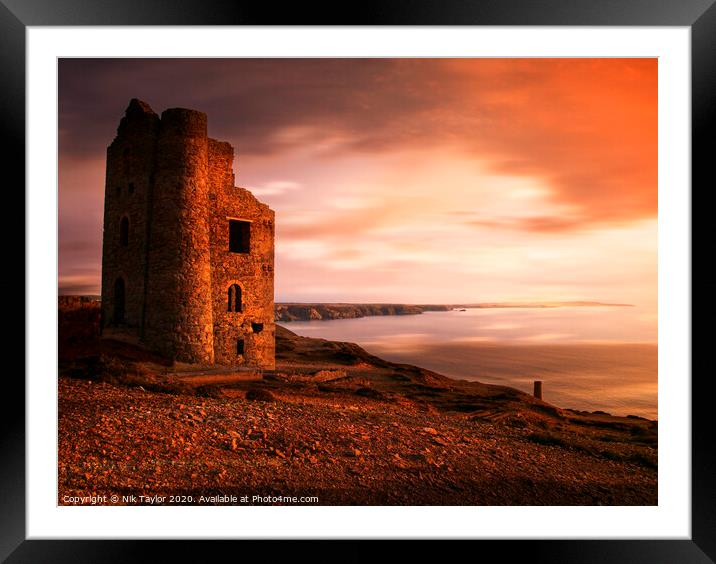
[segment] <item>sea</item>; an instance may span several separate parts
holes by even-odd
[[[580,306],[582,307],[476,308],[399,316],[375,316],[350,319],[280,323],[299,335],[357,343],[370,353],[390,361],[415,365],[455,378],[509,386],[532,394],[534,380],[543,381],[543,399],[560,407],[591,411],[602,411],[616,415],[633,415],[654,419],[658,419],[658,358],[656,314],[636,306]]]

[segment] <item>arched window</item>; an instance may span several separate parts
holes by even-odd
[[[113,320],[115,324],[125,323],[125,286],[124,279],[120,277],[116,279],[114,286],[114,297],[113,304],[114,308],[113,315]]]
[[[120,224],[120,245],[124,246],[128,246],[129,230],[129,220],[126,216],[121,219]]]
[[[232,312],[242,312],[242,293],[241,288],[238,284],[234,284],[228,288],[228,307],[227,311]]]

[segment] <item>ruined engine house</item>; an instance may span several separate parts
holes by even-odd
[[[244,188],[236,187],[232,168],[234,153],[231,144],[208,138],[206,113],[182,108],[167,109],[159,117],[148,104],[133,98],[107,151],[102,268],[102,327],[103,335],[135,340],[146,348],[178,362],[274,368],[275,338],[273,293],[274,285],[274,212]]]

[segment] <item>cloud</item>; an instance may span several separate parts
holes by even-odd
[[[277,293],[290,300],[292,291],[314,299],[450,301],[491,300],[503,296],[529,299],[639,295],[646,282],[655,280],[657,188],[657,61],[650,59],[63,59],[59,63],[60,193],[60,274],[72,275],[75,268],[95,269],[99,281],[105,150],[131,97],[140,97],[158,112],[180,105],[208,112],[210,135],[235,145],[237,181],[276,209]]]
[[[511,229],[531,231],[545,233],[553,233],[577,230],[590,226],[592,222],[585,222],[583,216],[571,217],[547,216],[536,216],[538,217],[517,218],[476,219],[464,222],[468,225],[484,228],[507,229]]]
[[[249,189],[256,197],[275,196],[283,194],[287,192],[297,190],[302,187],[299,183],[288,181],[271,181],[262,185],[249,188]]]
[[[647,217],[656,212],[657,59],[161,59],[104,60],[62,59],[60,63],[60,145],[62,153],[98,155],[110,141],[121,113],[131,97],[144,98],[158,110],[178,105],[202,109],[210,114],[210,134],[234,143],[240,156],[275,154],[311,144],[330,153],[362,152],[375,153],[448,144],[486,160],[500,173],[541,177],[553,188],[553,199],[581,207],[584,222]],[[554,230],[554,224],[547,221],[524,225],[527,230]]]

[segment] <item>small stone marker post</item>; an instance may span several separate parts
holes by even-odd
[[[534,380],[534,389],[533,396],[541,400],[542,398],[542,381],[540,381],[536,380],[535,382]]]

